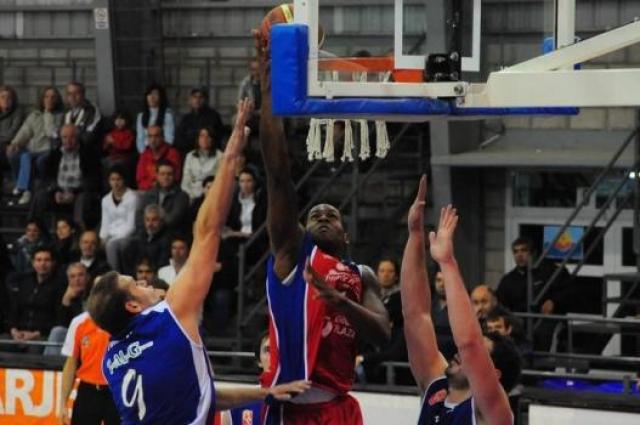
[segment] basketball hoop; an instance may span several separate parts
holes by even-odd
[[[394,57],[325,57],[318,60],[318,69],[321,79],[326,81],[339,82],[357,81],[362,83],[371,82],[382,82],[411,83],[424,81],[424,74],[419,70],[395,69]],[[334,131],[336,121],[344,122],[344,147],[341,157],[341,161],[353,161],[356,141],[359,145],[358,157],[362,160],[368,159],[371,155],[369,125],[367,119],[321,118],[311,118],[307,141],[307,149],[309,161],[323,159],[328,162],[333,162],[335,158],[335,148]],[[390,148],[389,138],[385,121],[381,120],[374,121],[376,142],[375,157],[385,158]],[[359,127],[358,138],[354,137],[354,131]],[[324,146],[321,142],[324,135]]]

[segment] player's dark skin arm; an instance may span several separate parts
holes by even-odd
[[[282,120],[273,116],[272,109],[270,74],[270,60],[265,41],[261,40],[259,32],[254,32],[260,70],[261,95],[260,144],[266,174],[268,203],[267,210],[267,227],[271,243],[271,249],[274,255],[274,270],[279,279],[285,279],[296,265],[298,252],[302,242],[304,232],[298,221],[297,197],[291,177],[289,159]]]
[[[328,286],[322,277],[315,272],[307,262],[304,276],[306,281],[316,289],[318,297],[341,310],[356,330],[359,338],[374,345],[380,345],[388,342],[391,335],[390,323],[388,314],[377,293],[379,285],[375,276],[369,267],[364,267],[362,274],[363,289],[362,304],[358,303],[351,300],[342,293]]]

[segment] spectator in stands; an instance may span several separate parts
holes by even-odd
[[[233,198],[227,222],[227,228],[223,234],[223,239],[226,240],[234,238],[239,241],[245,240],[251,237],[253,233],[263,224],[266,219],[266,197],[263,191],[258,185],[258,180],[254,170],[250,168],[245,168],[239,172],[238,183],[238,188]]]
[[[103,253],[100,249],[100,241],[98,235],[95,230],[86,230],[80,235],[79,242],[79,251],[72,259],[72,261],[81,263],[87,268],[87,272],[89,276],[89,281],[93,282],[95,278],[111,270],[111,268],[104,257]]]
[[[253,101],[254,105],[254,111],[247,125],[251,128],[252,132],[257,135],[259,130],[259,120],[261,105],[261,95],[259,75],[259,66],[258,61],[252,60],[249,64],[249,74],[242,80],[238,89],[237,99],[238,101],[247,98]]]
[[[36,250],[46,245],[48,241],[48,235],[42,222],[38,219],[33,218],[28,221],[25,229],[25,233],[16,241],[14,263],[14,268],[16,272],[20,273],[32,271],[33,255]]]
[[[57,307],[56,316],[56,325],[67,328],[74,317],[80,314],[84,311],[84,302],[88,296],[90,289],[89,273],[87,267],[79,262],[69,264],[67,268],[67,286],[60,302]]]
[[[126,274],[133,274],[135,266],[140,259],[147,258],[155,269],[158,264],[167,264],[169,257],[169,240],[164,223],[164,210],[159,205],[153,204],[145,206],[143,215],[144,226],[137,231],[134,235],[126,239],[126,243],[122,245],[119,251],[120,262]]]
[[[447,359],[451,358],[457,351],[454,341],[449,321],[446,298],[444,280],[442,273],[438,268],[435,272],[433,279],[434,284],[434,288],[432,300],[431,316],[435,331],[439,349]]]
[[[19,206],[30,203],[32,195],[31,190],[32,166],[35,162],[35,174],[36,178],[42,178],[45,172],[46,159],[59,137],[59,132],[63,119],[63,106],[61,96],[57,89],[53,87],[49,87],[44,90],[34,111],[30,113],[11,142],[7,149],[7,155],[10,161],[15,183],[14,195],[22,194],[18,202]]]
[[[219,136],[209,128],[201,128],[198,134],[197,144],[196,148],[188,153],[185,159],[181,187],[188,194],[191,201],[202,195],[203,190],[202,181],[207,177],[215,175],[219,166],[222,155],[219,144],[217,140]]]
[[[162,128],[157,126],[150,126],[147,130],[148,145],[140,156],[137,165],[136,176],[137,186],[140,191],[145,191],[150,189],[156,181],[156,172],[157,164],[162,161],[167,162],[172,164],[174,168],[174,177],[176,181],[180,181],[182,164],[180,155],[178,151],[164,141]]]
[[[222,268],[218,274],[216,288],[224,287],[233,288],[237,285],[238,255],[238,250],[241,244],[246,242],[262,225],[266,219],[266,194],[258,187],[257,178],[253,170],[246,168],[240,172],[238,180],[238,187],[233,197],[225,229],[223,230],[219,258]],[[267,247],[267,232],[263,231],[260,237],[247,247],[245,254],[245,265],[254,265],[264,253]],[[260,291],[263,287],[264,277],[261,273],[256,275],[253,283],[247,289],[253,292]],[[255,297],[259,297],[260,293],[254,293]]]
[[[71,82],[66,85],[65,94],[67,105],[67,110],[64,116],[64,125],[74,125],[77,129],[77,136],[81,144],[91,149],[97,153],[98,149],[94,142],[96,142],[96,135],[101,117],[98,107],[88,100],[87,101],[84,85],[78,82]]]
[[[102,149],[104,153],[104,157],[102,161],[103,170],[111,170],[115,165],[119,165],[124,170],[130,170],[135,165],[135,151],[134,147],[135,137],[133,132],[130,128],[130,121],[129,116],[120,110],[113,115],[113,127],[106,135],[103,140]],[[133,173],[127,173],[126,177],[133,177]]]
[[[527,274],[534,261],[533,254],[533,245],[528,239],[518,238],[512,244],[513,257],[516,265],[510,272],[503,276],[497,288],[496,295],[499,302],[511,311],[518,312],[527,312]],[[544,314],[553,314],[562,311],[566,311],[570,289],[568,285],[568,271],[564,268],[556,282],[545,295],[539,305],[533,307],[534,312],[540,312]],[[536,298],[557,267],[554,263],[545,260],[537,269],[531,270],[533,281],[533,298]]]
[[[356,358],[356,367],[361,363],[367,382],[384,383],[386,379],[386,370],[380,366],[382,362],[391,361],[407,361],[407,353],[406,344],[404,336],[404,321],[402,313],[402,306],[400,294],[399,277],[399,267],[396,261],[390,258],[384,258],[378,263],[376,275],[380,286],[380,293],[381,299],[388,313],[392,328],[390,342],[385,346],[374,349],[364,353]]]
[[[471,300],[475,313],[483,328],[485,328],[486,318],[489,312],[498,305],[498,302],[494,292],[489,286],[482,284],[476,286],[472,291],[470,295]]]
[[[56,260],[59,265],[66,265],[70,263],[73,252],[76,248],[75,231],[75,225],[71,219],[67,217],[60,217],[56,219],[56,228],[54,242],[54,247],[56,254]]]
[[[59,295],[64,283],[55,272],[54,251],[49,247],[39,247],[33,252],[32,261],[33,271],[17,274],[10,278],[8,284],[10,303],[9,323],[11,338],[15,341],[31,341],[46,338],[55,321],[56,307],[59,301]],[[27,351],[38,353],[43,351],[38,347],[30,347]]]
[[[539,297],[543,288],[557,269],[557,265],[547,259],[543,260],[538,268],[532,268],[534,261],[533,245],[527,238],[518,238],[512,244],[512,250],[516,266],[502,278],[498,286],[496,293],[499,302],[511,311],[516,312],[527,312],[527,290],[529,269],[532,277],[532,302]],[[572,290],[568,271],[564,267],[554,283],[542,297],[539,304],[531,306],[533,313],[552,314],[565,314],[571,305]],[[544,320],[536,328],[534,344],[535,349],[539,351],[547,351],[551,346],[556,322]]]
[[[158,277],[169,285],[172,285],[180,271],[186,262],[189,252],[189,244],[186,238],[179,235],[177,235],[172,238],[171,243],[169,264],[163,267],[158,270]]]
[[[47,186],[37,192],[29,216],[41,217],[47,211],[63,212],[73,212],[73,220],[83,228],[91,228],[97,225],[99,209],[97,208],[100,180],[99,161],[92,149],[79,144],[78,137],[78,130],[73,124],[65,124],[61,130],[62,144],[60,148],[53,150],[47,159],[46,168]]]
[[[533,347],[531,342],[527,340],[520,320],[503,307],[498,305],[487,314],[486,318],[487,332],[496,332],[504,336],[511,337],[522,355],[522,358],[525,363],[530,360],[533,351]]]
[[[157,278],[155,266],[151,262],[147,257],[141,259],[136,263],[135,271],[136,281],[144,281],[150,284]]]
[[[140,228],[144,225],[143,212],[146,206],[154,204],[161,206],[164,212],[164,225],[169,233],[188,231],[186,220],[189,208],[189,198],[187,194],[181,190],[174,177],[175,173],[173,164],[165,161],[161,161],[157,163],[156,184],[141,196],[136,222],[136,227]]]
[[[5,85],[0,85],[0,165],[4,171],[7,169],[7,160],[5,153],[7,147],[18,131],[24,118],[23,111],[19,106],[16,92],[12,87]]]
[[[82,263],[77,262],[69,265],[66,270],[67,281],[67,285],[63,293],[61,301],[56,305],[56,315],[55,326],[52,328],[47,341],[51,343],[61,344],[65,339],[69,325],[74,317],[80,314],[84,311],[84,302],[89,292],[89,277],[87,269]],[[60,345],[50,345],[45,348],[44,355],[60,355]]]
[[[136,192],[125,185],[125,174],[124,169],[117,165],[110,169],[108,176],[109,185],[112,190],[103,197],[101,204],[101,215],[100,238],[105,249],[107,261],[114,270],[118,270],[120,266],[118,259],[117,250],[118,244],[135,232],[135,224],[136,210],[138,206],[138,196]]]
[[[205,196],[214,180],[214,176],[210,176],[205,178],[202,182],[203,190],[201,195],[192,201],[189,210],[189,218],[188,223],[194,223],[196,219],[198,211],[204,200]]]
[[[183,157],[196,146],[200,132],[202,128],[208,128],[212,130],[211,137],[215,136],[219,139],[224,131],[224,126],[220,114],[208,105],[208,95],[206,90],[201,88],[195,88],[191,90],[189,101],[190,111],[181,117],[180,123],[176,131],[176,138],[174,146],[180,152]]]
[[[102,371],[102,362],[110,340],[110,335],[98,327],[86,312],[74,317],[65,339],[61,354],[67,357],[62,374],[62,396],[60,400],[60,421],[62,425],[79,424],[89,424],[120,425],[120,419],[113,398]],[[74,386],[75,380],[79,380],[76,396],[73,405],[71,420],[65,404]]]
[[[164,135],[164,139],[168,144],[172,145],[174,141],[175,126],[173,114],[168,105],[168,101],[165,89],[162,85],[154,83],[145,90],[143,111],[137,115],[136,126],[136,144],[138,152],[142,154],[147,147],[146,143],[151,141],[148,136],[148,131],[150,127],[155,126],[161,128]]]

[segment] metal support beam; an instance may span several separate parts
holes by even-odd
[[[429,28],[429,35],[426,42],[426,49],[430,52],[445,52],[447,47],[447,30],[446,26],[447,16],[447,1],[443,0],[428,0],[429,13],[427,15],[427,28]],[[451,170],[449,166],[436,165],[432,164],[431,168],[432,180],[431,189],[433,200],[435,206],[434,211],[439,211],[438,206],[445,205],[452,203],[451,177]],[[450,141],[449,122],[445,120],[435,120],[430,123],[430,132],[431,154],[432,158],[451,154],[450,145]]]
[[[604,55],[630,46],[640,42],[640,21],[636,21],[572,45],[565,47],[542,56],[537,57],[510,67],[503,70],[497,73],[505,73],[525,71],[530,72],[538,72],[549,71],[585,62]],[[570,31],[563,32],[563,37],[567,37]]]
[[[492,73],[486,84],[472,84],[469,89],[469,94],[460,100],[459,107],[617,107],[639,106],[640,102],[640,68],[636,69],[622,69],[545,71],[501,72]]]
[[[108,116],[114,113],[116,107],[115,94],[114,71],[111,28],[111,15],[110,0],[94,0],[94,10],[93,8],[95,31],[96,69],[97,79],[97,101],[104,116]]]

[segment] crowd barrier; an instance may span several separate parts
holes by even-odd
[[[0,353],[0,425],[58,425],[61,402],[62,376],[61,370],[64,358],[56,356],[17,355]],[[640,395],[621,395],[525,388],[518,411],[521,425],[623,425],[640,424]],[[416,425],[421,400],[415,388],[379,386],[352,392],[361,405],[366,425]],[[216,385],[220,387],[251,385],[218,377]],[[70,403],[65,407],[70,409]]]

